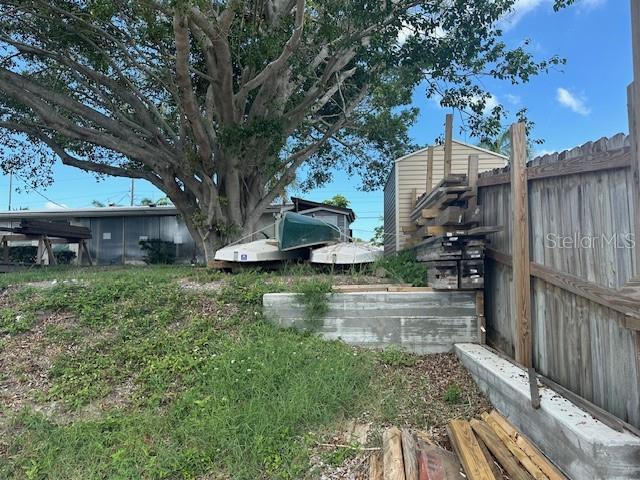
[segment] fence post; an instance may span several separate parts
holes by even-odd
[[[444,156],[444,173],[443,178],[447,177],[451,174],[452,160],[452,142],[453,120],[453,114],[447,114],[445,124],[445,133]]]
[[[517,362],[528,368],[532,366],[531,306],[530,274],[529,235],[528,194],[526,163],[527,157],[527,143],[524,123],[516,123],[511,126],[511,191],[513,232],[512,237],[513,284],[515,307],[516,329],[515,354]]]
[[[429,146],[427,150],[427,161],[426,184],[426,192],[427,194],[431,192],[433,188],[433,164],[434,150],[433,146]]]
[[[636,276],[640,274],[640,234],[640,112],[639,94],[640,86],[640,5],[636,0],[631,0],[632,47],[633,63],[633,80],[627,90],[629,130],[632,152],[633,191],[634,205],[634,234],[636,243],[636,247],[634,251],[634,272]]]
[[[474,209],[477,205],[477,195],[478,191],[477,188],[479,165],[479,154],[473,154],[468,156],[468,167],[467,178],[468,186],[472,188],[471,193],[474,195],[468,201],[468,210]]]

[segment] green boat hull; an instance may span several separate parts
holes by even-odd
[[[336,242],[340,241],[341,234],[338,228],[323,221],[315,218],[291,212],[285,212],[279,221],[278,226],[278,243],[281,251],[293,250],[294,249]]]

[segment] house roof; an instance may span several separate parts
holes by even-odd
[[[481,147],[457,140],[453,139],[452,142],[461,145],[471,148],[478,151],[493,155],[494,156],[508,160],[507,156],[497,153]],[[424,148],[420,149],[398,158],[393,162],[396,163],[402,161],[416,154],[425,152],[428,150],[429,146]],[[445,145],[442,144],[433,146],[435,150],[443,149]]]
[[[296,197],[292,197],[291,199],[293,203],[295,212],[304,212],[310,210],[321,210],[319,209],[330,211],[341,214],[346,215],[351,224],[356,218],[354,211],[350,208],[344,208],[320,202],[316,202],[303,199]]]
[[[67,208],[40,210],[21,210],[0,212],[0,220],[12,220],[26,218],[86,218],[107,217],[130,216],[174,216],[179,214],[178,210],[173,206],[128,206],[126,207],[98,207],[75,209]],[[264,211],[267,213],[277,213],[283,210],[289,210],[293,208],[293,204],[285,204],[283,205],[271,205]]]

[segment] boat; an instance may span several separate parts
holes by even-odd
[[[285,252],[289,250],[328,244],[329,243],[340,242],[341,232],[338,227],[330,224],[322,220],[292,212],[284,212],[277,225],[277,233],[279,247],[281,251]]]
[[[247,243],[241,243],[227,246],[220,249],[215,253],[215,260],[221,261],[247,263],[279,261],[288,260],[292,260],[300,258],[305,252],[297,250],[281,251],[276,240],[272,239],[261,239]]]
[[[383,249],[369,244],[361,244],[343,242],[312,250],[310,257],[310,262],[318,264],[348,265],[358,264],[372,263],[379,259],[383,256]]]

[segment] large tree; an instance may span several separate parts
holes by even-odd
[[[304,165],[306,187],[325,183],[336,168],[361,177],[363,189],[379,188],[393,159],[411,148],[407,130],[418,113],[411,107],[412,93],[421,82],[426,82],[428,96],[438,96],[443,106],[454,107],[467,116],[467,124],[473,134],[488,136],[498,133],[504,111],[499,106],[486,113],[488,95],[480,81],[487,76],[518,84],[562,61],[557,58],[534,60],[524,45],[509,49],[501,39],[500,20],[512,9],[514,0],[59,0],[0,0],[0,130],[3,168],[28,175],[34,185],[49,183],[54,160],[101,175],[146,179],[165,193],[180,211],[190,231],[209,259],[221,243],[252,231],[264,209],[280,195]],[[556,8],[571,0],[556,1]]]

